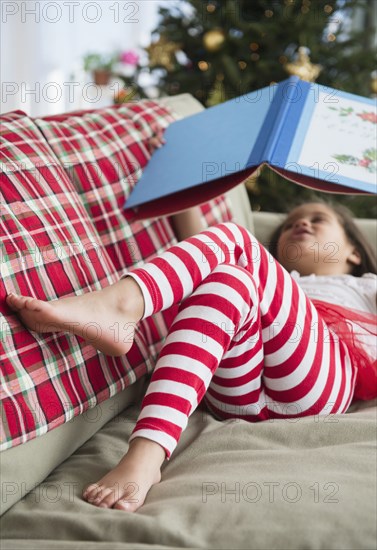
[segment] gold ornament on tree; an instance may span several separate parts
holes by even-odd
[[[290,75],[298,76],[300,79],[311,82],[314,82],[319,75],[322,69],[322,65],[314,64],[312,63],[308,54],[308,49],[304,47],[299,47],[298,52],[296,60],[292,62],[285,63],[284,68]]]
[[[175,53],[181,49],[181,44],[168,41],[165,37],[161,37],[157,42],[154,42],[144,49],[149,53],[149,63],[151,67],[161,66],[171,73],[175,68]]]
[[[220,50],[225,41],[225,35],[222,29],[215,29],[206,32],[203,36],[203,42],[205,47],[207,51],[211,52],[215,52]]]

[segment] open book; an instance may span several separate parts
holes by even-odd
[[[155,217],[180,211],[218,196],[249,177],[265,164],[286,178],[299,184],[319,190],[335,193],[372,194],[377,192],[376,101],[291,77],[284,81],[222,103],[170,124],[164,134],[165,144],[155,151],[125,205],[126,209],[133,208],[139,217]]]

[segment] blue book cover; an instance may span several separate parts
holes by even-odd
[[[223,193],[246,179],[265,164],[291,181],[316,189],[333,193],[372,194],[377,191],[376,101],[291,77],[284,81],[225,102],[170,124],[164,134],[165,145],[155,151],[125,205],[125,209],[133,208],[139,217],[152,217],[174,213],[207,201]]]

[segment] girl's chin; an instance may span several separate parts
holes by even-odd
[[[316,241],[309,235],[305,235],[305,237],[293,241],[289,241],[285,246],[283,250],[283,255],[289,259],[297,259],[303,255],[314,254],[316,249],[315,246]]]

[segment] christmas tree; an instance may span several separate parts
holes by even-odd
[[[374,42],[377,3],[372,0],[229,0],[169,0],[159,9],[160,21],[152,36],[152,42],[148,49],[148,62],[146,66],[140,65],[133,86],[142,98],[149,94],[139,83],[146,72],[154,78],[160,96],[189,92],[206,107],[211,106],[282,80],[293,74],[298,74],[301,78],[359,95],[370,96],[373,70],[376,65]],[[265,168],[259,178],[246,182],[252,206],[256,210],[287,211],[298,197],[310,200],[321,194],[289,182]],[[377,214],[377,203],[375,197],[361,197],[338,195],[337,200],[348,206],[357,216],[374,218]]]

